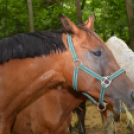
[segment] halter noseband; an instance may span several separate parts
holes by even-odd
[[[111,75],[109,76],[103,77],[91,70],[84,65],[82,63],[77,57],[77,55],[76,55],[74,47],[72,42],[71,37],[69,34],[67,34],[68,42],[71,53],[74,60],[74,65],[75,69],[74,70],[73,83],[73,87],[76,91],[80,91],[77,88],[77,81],[79,68],[80,69],[84,71],[90,75],[94,77],[100,81],[101,81],[101,90],[100,94],[99,103],[95,101],[96,100],[85,92],[82,92],[82,94],[89,98],[91,101],[97,105],[98,110],[102,111],[101,112],[105,110],[106,108],[107,103],[103,101],[104,96],[106,88],[111,84],[112,80],[121,74],[127,71],[123,70],[125,69],[121,69],[115,72]],[[76,62],[80,62],[80,65],[78,66],[75,65]],[[99,106],[100,105],[101,105],[105,108],[104,109],[100,109]]]

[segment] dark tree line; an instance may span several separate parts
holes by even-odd
[[[84,21],[88,19],[88,16],[92,14],[94,12],[96,16],[95,25],[94,24],[95,30],[104,40],[105,42],[110,36],[115,35],[120,38],[126,41],[126,42],[134,51],[134,29],[133,24],[134,26],[133,15],[133,1],[131,0],[112,0],[114,1],[106,0],[100,0],[102,1],[95,0],[18,0],[11,0],[13,1],[7,0],[1,0],[0,3],[0,38],[2,38],[14,35],[14,34],[27,32],[35,30],[35,31],[48,30],[57,29],[61,28],[59,21],[58,15],[61,13],[66,16],[70,18],[75,24],[80,24],[84,23]],[[27,4],[28,1],[29,1],[33,2],[31,4]],[[32,9],[31,7],[30,5],[32,5]]]

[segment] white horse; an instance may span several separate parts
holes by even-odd
[[[112,37],[107,40],[106,44],[108,47],[112,52],[116,60],[117,61],[121,68],[125,69],[128,76],[134,84],[134,53],[127,45],[124,41],[120,39],[115,36]]]
[[[108,47],[112,52],[116,60],[120,66],[121,68],[125,69],[128,76],[134,84],[134,53],[127,45],[124,41],[120,39],[115,36],[112,36],[114,37],[110,37],[107,41],[106,44]],[[107,124],[111,124],[107,127],[107,134],[115,134],[116,132],[115,123],[114,125],[112,118],[113,120],[112,116],[113,118],[113,113],[110,111],[108,111],[107,116],[108,114],[108,118],[106,119],[104,118],[107,118],[102,115],[103,126],[105,123],[105,121],[110,122]],[[132,128],[131,129],[132,131]]]

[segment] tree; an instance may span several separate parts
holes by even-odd
[[[28,10],[29,14],[30,28],[30,32],[33,32],[34,30],[34,24],[33,19],[33,15],[32,2],[31,0],[27,0]]]
[[[132,0],[125,0],[127,13],[128,22],[129,32],[129,39],[130,37],[129,41],[130,43],[129,44],[132,50],[134,51],[134,26],[133,19],[134,21],[133,16],[133,10],[132,3],[133,5]]]
[[[61,25],[59,21],[59,14],[62,14],[68,17],[76,24],[81,24],[83,19],[85,22],[94,11],[96,17],[94,26],[95,28],[95,32],[100,35],[103,40],[105,41],[113,35],[115,35],[120,38],[123,39],[128,45],[129,35],[129,29],[127,21],[126,9],[126,5],[124,1],[125,0],[112,0],[114,1],[106,0],[100,0],[102,1],[96,0],[49,0],[32,0],[33,11],[34,17],[34,30],[37,31],[47,30],[60,29]],[[29,17],[28,13],[27,0],[8,0],[7,5],[7,11],[6,8],[6,0],[0,0],[0,39],[3,38],[7,37],[12,36],[19,33],[24,33],[29,32]]]
[[[77,17],[78,23],[78,24],[82,24],[82,19],[81,6],[80,0],[75,0],[76,10]]]
[[[83,11],[86,1],[87,0],[83,0],[82,3],[81,8]]]

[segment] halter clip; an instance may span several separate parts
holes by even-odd
[[[102,77],[105,78],[101,81],[101,85],[105,85],[105,89],[106,88],[111,84],[112,80],[109,79],[107,75],[106,77]]]

